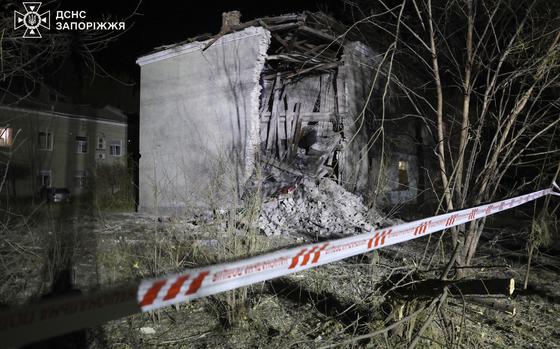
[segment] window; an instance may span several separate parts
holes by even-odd
[[[408,178],[408,162],[404,161],[398,161],[398,190],[408,190],[409,181]]]
[[[12,128],[6,127],[2,128],[0,128],[0,146],[11,146],[12,144]]]
[[[75,187],[78,188],[85,188],[87,183],[86,176],[86,172],[82,170],[78,171],[76,171],[74,178]]]
[[[88,151],[88,146],[87,137],[81,136],[76,136],[76,152],[79,153],[87,153]]]
[[[38,149],[43,150],[52,150],[53,142],[53,137],[51,132],[39,132],[38,135]]]
[[[105,143],[105,139],[102,137],[98,137],[98,141],[97,148],[99,150],[104,150],[106,146]]]
[[[51,187],[52,182],[51,181],[52,177],[51,170],[41,170],[39,173],[38,177],[39,181],[39,186],[42,187]]]
[[[113,156],[121,156],[122,141],[120,140],[112,140],[110,143],[110,155]]]

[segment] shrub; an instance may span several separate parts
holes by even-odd
[[[110,164],[98,164],[95,170],[95,173],[90,183],[90,187],[96,207],[101,210],[126,210],[134,208],[134,186],[133,179],[126,165],[122,163],[114,163]]]

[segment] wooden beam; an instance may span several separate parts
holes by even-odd
[[[295,111],[290,118],[289,140],[288,145],[288,158],[292,157],[294,151],[297,150],[297,144],[294,143],[295,139],[296,129],[298,126],[299,121],[300,123],[301,102],[297,102],[299,103],[296,103],[296,109]]]
[[[302,172],[295,169],[287,163],[281,162],[278,160],[265,155],[261,154],[260,159],[261,157],[261,162],[265,163],[266,165],[270,165],[281,170],[292,174],[298,176],[303,176]]]
[[[284,60],[292,63],[301,64],[323,64],[333,63],[337,62],[330,59],[328,60],[320,60],[304,54],[298,53],[283,53],[281,54],[276,54],[267,56],[266,59],[267,61],[278,60]]]
[[[280,98],[281,79],[278,73],[277,77],[273,87],[273,91],[272,95],[273,100],[272,109],[269,122],[268,133],[266,147],[266,151],[273,150],[276,141],[278,128],[278,106]]]
[[[287,14],[289,15],[285,15],[270,17],[263,17],[259,19],[270,25],[271,24],[276,24],[288,22],[299,21],[303,21],[305,17],[298,14]]]
[[[276,33],[270,29],[270,28],[262,19],[258,19],[258,23],[264,28],[270,31],[271,31],[271,35],[283,46],[286,48],[290,47],[289,46],[287,42]]]
[[[335,43],[339,45],[342,45],[341,40],[331,35],[315,29],[309,27],[305,25],[303,25],[298,28],[299,32],[300,31],[315,37],[326,41],[330,43],[330,42]]]
[[[336,62],[332,63],[323,63],[303,69],[297,71],[292,73],[285,76],[287,79],[300,75],[305,74],[314,70],[321,70],[326,71],[337,67],[342,62]]]
[[[207,50],[211,46],[224,35],[237,31],[239,31],[252,26],[256,26],[266,24],[270,31],[275,31],[292,29],[297,28],[301,25],[302,22],[300,22],[297,15],[290,16],[285,16],[262,18],[249,21],[238,25],[232,26],[227,30],[219,32],[216,36],[207,43],[202,50],[203,51]],[[280,23],[284,21],[292,21],[295,20],[299,20],[295,23],[287,23],[271,26],[267,24]]]
[[[268,25],[267,28],[269,31],[274,32],[282,31],[297,28],[302,24],[301,22],[297,22],[295,23],[287,23],[275,25]]]
[[[308,113],[303,113],[299,114],[299,118],[307,122],[317,122],[321,121],[332,122],[337,122],[337,117],[336,113],[320,112],[310,112]],[[265,112],[261,114],[261,121],[267,121],[271,116],[271,112]],[[286,117],[286,113],[282,113],[277,115],[281,117]]]
[[[516,307],[511,302],[511,300],[507,299],[503,300],[493,299],[478,297],[465,297],[465,302],[475,304],[490,309],[497,311],[503,312],[512,316],[516,316]]]

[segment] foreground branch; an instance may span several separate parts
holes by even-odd
[[[459,280],[448,280],[430,279],[412,283],[404,287],[394,289],[392,293],[401,298],[431,298],[441,294],[447,286],[450,296],[477,295],[500,295],[511,296],[515,288],[515,282],[513,278],[509,279],[481,279]]]

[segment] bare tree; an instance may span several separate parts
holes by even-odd
[[[506,0],[459,0],[451,1],[413,0],[398,2],[378,0],[373,2],[351,3],[365,38],[387,37],[400,43],[394,59],[406,70],[414,67],[421,79],[421,84],[413,84],[394,74],[389,77],[395,85],[401,87],[434,136],[436,162],[438,168],[439,184],[435,189],[444,210],[448,211],[474,206],[534,185],[538,182],[550,184],[553,170],[560,159],[558,145],[553,143],[553,137],[558,133],[560,105],[559,89],[560,85],[560,31],[559,6],[543,0],[535,0],[529,3]],[[453,246],[462,245],[458,250],[457,261],[458,265],[470,265],[486,222],[484,218],[451,230]],[[522,170],[528,178],[516,178]],[[506,187],[505,182],[515,184]]]

